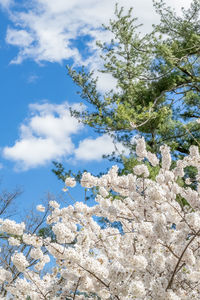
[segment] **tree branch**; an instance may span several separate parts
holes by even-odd
[[[197,235],[198,236],[200,233],[200,228],[196,233],[191,239],[185,247],[181,255],[178,260],[173,272],[171,277],[166,288],[166,291],[171,288],[171,287],[173,283],[174,278],[176,274],[180,263],[182,258],[190,244],[193,242]]]

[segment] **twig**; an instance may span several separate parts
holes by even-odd
[[[79,277],[79,278],[76,285],[73,297],[73,300],[75,300],[77,290],[81,279],[81,277]]]
[[[176,274],[180,263],[182,258],[186,251],[189,246],[200,232],[200,228],[188,243],[185,247],[180,257],[179,258],[177,263],[172,274],[172,275],[166,288],[166,291],[171,288],[175,274]]]

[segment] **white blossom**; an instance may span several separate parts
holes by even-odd
[[[8,240],[9,244],[12,246],[20,246],[21,243],[19,239],[13,237],[9,237]]]
[[[40,300],[46,295],[53,300],[73,297],[76,290],[83,294],[75,295],[77,299],[85,299],[85,293],[89,295],[95,295],[103,300],[119,298],[125,300],[133,299],[138,300],[199,300],[200,290],[199,282],[200,278],[200,185],[196,188],[179,185],[178,177],[183,177],[186,166],[192,166],[196,168],[200,179],[200,162],[197,148],[191,148],[189,155],[177,161],[175,167],[171,166],[170,149],[162,145],[161,150],[162,159],[160,171],[155,180],[150,178],[147,165],[139,163],[133,170],[134,174],[119,176],[117,166],[112,167],[107,174],[97,178],[89,173],[84,173],[81,182],[84,188],[97,187],[98,192],[95,205],[91,207],[86,203],[80,202],[61,208],[58,202],[50,201],[50,213],[45,222],[52,228],[51,236],[45,238],[26,232],[24,223],[19,224],[8,219],[0,220],[1,232],[12,246],[20,246],[12,256],[12,263],[21,275],[15,278],[15,274],[5,269],[0,267],[0,281],[9,295],[14,299],[25,299],[28,295],[31,299]],[[144,157],[148,158],[153,167],[157,165],[158,158],[146,151],[144,140],[139,139],[137,149],[140,162]],[[44,266],[49,262],[49,271],[45,275]],[[180,199],[189,204],[184,206]],[[25,245],[26,252],[20,252]],[[68,184],[73,184],[70,177]]]
[[[138,271],[140,270],[145,271],[146,267],[147,267],[148,263],[146,259],[143,255],[134,255],[131,262],[133,266],[134,270]]]
[[[140,298],[144,297],[146,293],[145,290],[145,288],[142,282],[143,281],[132,281],[129,287],[129,293],[133,296]]]
[[[164,145],[165,146],[161,146],[160,149],[162,157],[162,168],[165,170],[169,170],[169,169],[171,165],[171,159],[170,150],[168,146]]]
[[[0,283],[3,283],[7,281],[11,281],[12,280],[12,276],[11,272],[8,271],[3,269],[4,268],[0,267]]]
[[[136,153],[139,159],[140,160],[144,159],[147,155],[146,146],[144,138],[142,138],[144,137],[140,138],[137,140],[136,147]]]
[[[56,201],[52,200],[50,202],[49,200],[49,205],[54,208],[59,208],[60,206]]]
[[[42,205],[37,205],[36,209],[41,212],[45,212],[45,207]]]
[[[41,249],[39,248],[32,248],[30,252],[30,256],[35,259],[38,260],[36,259],[40,259],[40,261],[43,257],[43,253]]]
[[[99,189],[99,193],[100,193],[102,197],[107,197],[109,194],[107,190],[103,187],[100,187]]]
[[[153,166],[155,167],[156,166],[159,164],[159,160],[154,153],[152,153],[148,151],[147,154],[147,158],[152,165]]]
[[[75,178],[67,177],[65,180],[65,185],[71,187],[75,187],[76,185],[76,183]]]
[[[146,166],[143,164],[139,165],[136,165],[133,169],[134,173],[139,176],[144,175],[142,176],[147,177],[149,176],[149,172],[147,166]]]
[[[5,219],[2,223],[0,229],[1,231],[6,232],[9,234],[20,235],[22,235],[25,228],[25,225],[23,221],[22,223],[18,224],[14,221],[7,219]]]
[[[26,257],[22,254],[24,253],[19,253],[15,252],[15,253],[12,257],[12,261],[13,263],[20,272],[23,272],[29,264],[27,260],[26,261]]]

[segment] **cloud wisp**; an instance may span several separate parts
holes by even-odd
[[[6,146],[3,150],[3,157],[16,163],[16,168],[20,170],[26,170],[43,165],[54,159],[59,159],[65,156],[72,154],[74,150],[74,145],[71,138],[71,135],[79,133],[82,127],[78,121],[70,115],[68,104],[66,103],[60,105],[56,105],[47,103],[41,104],[31,104],[30,107],[31,116],[20,127],[20,136],[13,146]]]
[[[87,161],[96,160],[94,161],[99,161],[101,160],[103,155],[107,155],[111,154],[117,150],[119,153],[123,153],[127,156],[129,154],[128,150],[120,143],[118,143],[114,144],[112,138],[108,135],[105,134],[95,139],[96,138],[87,138],[79,142],[79,147],[74,151],[75,157],[78,160]]]
[[[31,59],[38,63],[48,62],[61,63],[65,60],[70,60],[75,66],[86,65],[90,70],[94,70],[95,74],[100,77],[98,85],[100,91],[106,91],[116,86],[110,75],[109,79],[97,71],[102,68],[102,64],[96,44],[96,40],[106,41],[110,41],[110,35],[102,30],[102,24],[108,24],[109,20],[114,18],[114,12],[116,0],[75,0],[71,1],[61,0],[37,0],[21,1],[20,7],[16,0],[0,0],[0,6],[7,9],[12,24],[7,28],[6,37],[7,43],[18,48],[18,52],[17,56],[12,58],[11,63],[20,64],[26,59]],[[142,23],[145,25],[139,29],[144,33],[151,31],[151,24],[158,23],[159,18],[153,9],[152,0],[118,0],[119,7],[123,6],[127,10],[132,6],[134,7],[133,12],[133,16],[138,18],[138,24]],[[166,0],[167,4],[173,6],[179,13],[181,6],[189,7],[191,0],[182,0],[176,1],[170,0]]]
[[[11,4],[12,5],[14,1],[12,0],[0,0],[0,6],[2,9],[6,9],[6,10],[11,8]]]
[[[114,9],[116,0],[75,0],[71,1],[61,0],[30,0],[27,5],[23,0],[19,10],[17,5],[17,1],[11,0],[0,0],[0,5],[5,8],[10,9],[9,13],[13,26],[8,27],[6,37],[7,43],[19,48],[18,56],[13,59],[12,63],[21,63],[25,58],[30,58],[38,62],[42,61],[59,62],[63,60],[71,59],[78,64],[84,64],[80,49],[73,45],[73,41],[82,39],[80,37],[88,36],[93,40],[107,38],[102,29],[102,23],[106,24],[110,19],[114,17]],[[133,16],[139,17],[139,23],[144,23],[143,32],[150,31],[153,23],[158,22],[158,18],[153,9],[152,1],[148,0],[118,0],[118,4],[128,10],[132,6],[134,7]],[[173,6],[179,12],[181,6],[189,7],[191,0],[178,0],[180,1],[167,0],[166,3]],[[85,39],[85,45],[91,52],[92,45]]]
[[[76,148],[73,138],[74,135],[78,136],[82,135],[83,127],[75,118],[70,115],[69,107],[68,103],[58,104],[60,105],[47,103],[38,104],[32,104],[29,106],[30,110],[30,115],[21,125],[19,129],[20,134],[18,140],[16,140],[13,146],[5,146],[2,151],[3,158],[15,162],[15,169],[18,171],[25,171],[34,168],[46,165],[53,160],[58,160],[60,161],[68,159],[72,162],[75,163],[79,161],[85,162],[94,161],[100,161],[103,155],[111,154],[117,148],[120,153],[128,154],[127,150],[122,145],[118,143],[115,146],[111,138],[107,134],[96,138],[87,138],[80,140],[78,147]],[[84,109],[84,107],[74,103],[74,108]]]

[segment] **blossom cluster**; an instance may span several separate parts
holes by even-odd
[[[61,208],[57,202],[51,201],[52,212],[47,218],[47,224],[51,226],[55,239],[38,237],[34,234],[26,233],[23,223],[17,224],[9,220],[1,220],[1,231],[15,236],[16,240],[32,246],[30,254],[38,262],[33,266],[29,264],[24,254],[16,251],[12,258],[12,262],[21,275],[14,279],[11,270],[0,269],[0,281],[8,292],[16,299],[48,299],[79,299],[154,300],[198,300],[200,293],[200,157],[197,147],[191,146],[189,155],[177,161],[175,166],[171,167],[172,161],[169,147],[161,146],[161,161],[153,153],[147,152],[144,140],[140,138],[137,145],[138,164],[129,175],[118,176],[118,166],[113,166],[106,175],[99,178],[87,173],[83,174],[81,182],[82,186],[87,188],[98,187],[98,193],[96,197],[96,205],[90,207],[81,202]],[[196,168],[195,186],[191,184],[190,178],[186,178],[185,169],[190,166]],[[150,178],[147,159],[152,167],[159,166],[158,174],[154,180]],[[40,272],[53,256],[56,262],[52,270],[48,272]],[[102,228],[95,217],[106,218],[109,222],[110,226]],[[72,187],[76,185],[74,179],[68,178],[65,183]],[[184,178],[186,184],[179,185],[180,178]],[[118,222],[119,227],[112,226],[113,222]],[[43,207],[39,207],[40,212],[44,211]],[[10,240],[11,246],[16,241]]]

